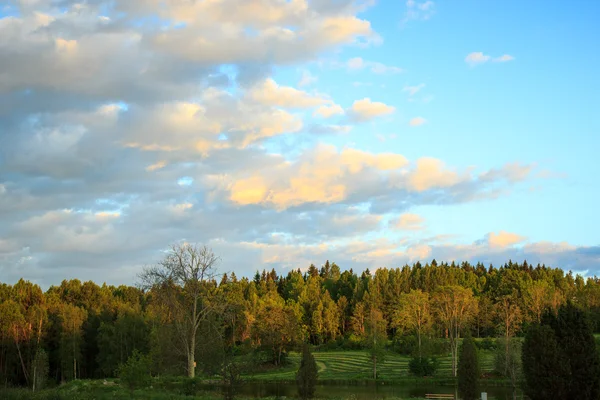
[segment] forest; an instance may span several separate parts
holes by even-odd
[[[451,372],[456,377],[460,339],[466,335],[485,343],[487,338],[500,339],[509,357],[511,339],[524,336],[528,327],[540,322],[547,311],[556,313],[568,301],[584,314],[594,332],[600,331],[600,281],[595,277],[586,279],[558,268],[508,261],[503,266],[433,261],[357,273],[327,260],[320,267],[311,264],[304,272],[298,269],[279,276],[275,270],[258,272],[252,277],[241,277],[218,270],[219,258],[206,247],[186,244],[173,246],[169,254],[155,265],[141,271],[135,286],[114,286],[68,279],[44,291],[37,285],[21,279],[13,285],[0,283],[0,382],[3,387],[43,387],[80,379],[103,379],[116,377],[120,367],[133,357],[147,357],[153,375],[219,376],[236,364],[232,361],[244,355],[262,368],[276,369],[285,365],[290,354],[306,343],[319,350],[366,350],[373,365],[373,379],[378,378],[377,358],[383,359],[383,351],[408,354],[420,359],[445,351],[451,353]]]

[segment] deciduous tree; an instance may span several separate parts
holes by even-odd
[[[170,250],[162,261],[158,265],[146,268],[141,275],[142,285],[148,289],[152,288],[154,293],[158,296],[160,301],[168,305],[172,314],[172,321],[175,327],[179,347],[186,353],[188,377],[195,377],[195,369],[196,363],[195,356],[197,332],[201,323],[209,313],[215,311],[218,304],[210,299],[215,287],[208,282],[215,277],[217,264],[219,259],[208,247],[186,243],[172,245]]]

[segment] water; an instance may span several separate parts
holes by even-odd
[[[399,385],[377,385],[373,384],[361,385],[349,385],[337,384],[317,385],[316,397],[323,398],[351,398],[357,400],[364,400],[394,398],[424,398],[426,393],[455,393],[455,388],[451,386],[441,386],[424,383],[420,384],[411,383]],[[236,392],[241,396],[259,398],[271,396],[288,397],[297,397],[297,390],[296,385],[289,383],[270,383],[248,382],[241,386]],[[513,392],[513,388],[501,387],[486,387],[482,384],[481,391],[487,392],[489,400],[521,400],[523,396],[521,391]],[[213,387],[205,389],[219,389]]]

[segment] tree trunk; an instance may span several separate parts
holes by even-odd
[[[188,377],[193,378],[195,377],[195,334],[194,337],[191,339],[190,348],[188,351]]]
[[[423,359],[422,358],[421,343],[421,334],[419,329],[417,332],[418,340],[418,344],[419,360]]]
[[[377,357],[373,357],[373,375],[374,379],[377,379]]]
[[[17,339],[15,342],[17,347],[20,360],[22,368],[26,381],[27,384],[29,380],[27,372],[22,355],[18,341]]]

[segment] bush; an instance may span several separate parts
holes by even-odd
[[[116,372],[121,382],[131,389],[148,387],[151,382],[151,361],[150,357],[142,355],[138,350],[134,350],[132,354],[124,364],[120,364]]]
[[[428,338],[424,337],[422,340],[422,350],[423,354],[431,357],[434,356],[446,356],[450,351],[449,345],[449,341],[441,338]]]
[[[183,394],[187,396],[194,396],[199,391],[201,382],[196,378],[191,378],[187,377],[183,380],[181,388],[182,395]]]
[[[416,354],[418,351],[418,341],[416,336],[402,336],[398,337],[394,340],[393,347],[394,351],[400,354],[411,356]]]
[[[480,340],[476,340],[475,343],[478,349],[481,350],[493,350],[497,349],[497,341],[491,338],[485,338]]]
[[[345,340],[343,342],[342,349],[347,350],[360,350],[364,349],[364,347],[363,338],[354,334],[349,334]]]
[[[419,377],[430,376],[434,375],[438,367],[439,363],[435,358],[421,357],[413,357],[409,363],[409,369],[410,373],[414,375]]]

